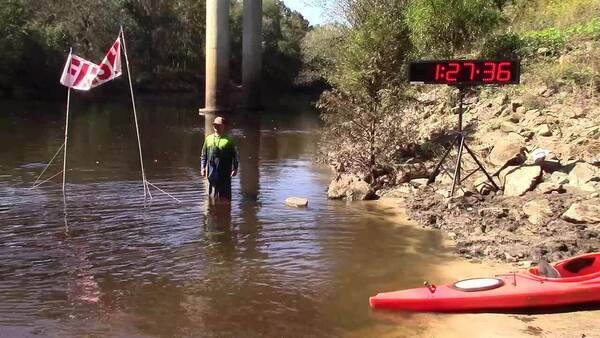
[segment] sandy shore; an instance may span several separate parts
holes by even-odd
[[[600,337],[600,305],[581,308],[568,312],[540,314],[508,314],[502,313],[454,314],[402,313],[382,311],[372,311],[372,315],[381,323],[375,329],[370,328],[369,332],[360,332],[355,336],[384,337],[521,337],[525,336],[542,337]],[[434,273],[431,277],[431,281],[437,284],[447,284],[460,279],[488,276],[501,273],[518,270],[517,267],[504,263],[498,263],[485,260],[478,263],[471,262],[454,254],[448,254],[448,258],[433,265]],[[393,218],[394,222],[419,226],[409,220],[402,207],[402,200],[385,198],[375,202]],[[448,252],[454,252],[452,242],[446,238],[445,245],[449,248]]]

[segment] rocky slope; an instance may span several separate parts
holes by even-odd
[[[553,260],[579,253],[600,250],[600,105],[596,98],[570,92],[553,90],[546,87],[531,86],[519,92],[513,88],[497,88],[469,94],[466,99],[465,124],[469,134],[469,144],[479,156],[501,190],[497,192],[480,171],[468,178],[452,199],[448,198],[452,179],[443,171],[432,185],[426,185],[426,179],[416,179],[379,192],[378,195],[408,196],[410,216],[425,226],[446,230],[456,242],[459,252],[468,257],[484,256],[505,261],[526,261],[545,253]],[[454,102],[449,101],[449,88],[422,92],[419,97],[424,122],[421,131],[423,138],[444,139],[456,123]],[[467,155],[463,164],[463,173],[469,173],[478,167]],[[445,166],[449,169],[454,168],[455,150]]]

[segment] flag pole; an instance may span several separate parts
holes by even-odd
[[[141,144],[138,122],[137,114],[131,76],[129,64],[125,38],[122,25],[120,28],[120,35],[122,40],[123,46],[123,52],[124,52],[127,69],[128,78],[133,110],[137,138],[141,169],[142,176],[143,182],[144,196],[144,200],[148,199],[147,198],[147,194],[149,191],[145,174],[144,167]]]
[[[66,178],[66,174],[67,152],[68,133],[69,121],[70,99],[71,88],[69,86],[68,88],[67,96],[66,113],[66,120],[65,131],[63,157],[63,183],[62,187],[63,195],[64,197],[66,190],[65,191]],[[69,57],[72,53],[72,47],[70,50]]]

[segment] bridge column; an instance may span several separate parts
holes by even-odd
[[[229,111],[229,62],[230,56],[229,33],[229,12],[230,0],[206,0],[206,61],[205,81],[206,85],[205,90],[205,107],[199,111],[206,116],[207,120],[215,114]]]
[[[243,49],[242,53],[243,59],[242,69],[243,105],[246,110],[258,110],[262,109],[261,94],[262,51],[262,0],[244,0],[243,5]]]

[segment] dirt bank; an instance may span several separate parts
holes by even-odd
[[[404,313],[384,311],[371,311],[373,318],[379,321],[375,328],[353,333],[351,337],[511,337],[522,336],[545,337],[600,337],[600,328],[597,324],[600,319],[600,307],[592,308],[585,308],[575,308],[570,312],[539,314],[529,314],[525,313],[513,314],[482,313],[474,314],[441,314],[419,313]],[[446,236],[445,244],[448,249],[443,259],[438,260],[434,264],[430,280],[438,284],[446,284],[460,279],[487,276],[510,271],[514,271],[518,268],[508,263],[496,262],[486,259],[471,261],[451,252],[457,251],[452,240]],[[383,198],[376,202],[394,222],[421,227],[417,223],[408,219],[406,205],[404,199]]]
[[[565,220],[563,216],[570,206],[580,201],[581,197],[575,194],[541,194],[533,192],[521,197],[487,196],[476,195],[459,197],[451,200],[446,199],[428,189],[422,189],[408,199],[408,212],[413,219],[423,226],[444,230],[455,243],[457,252],[467,258],[479,258],[484,257],[509,262],[520,262],[524,266],[541,254],[553,261],[583,253],[598,251],[600,244],[600,227],[596,224],[577,224]]]

